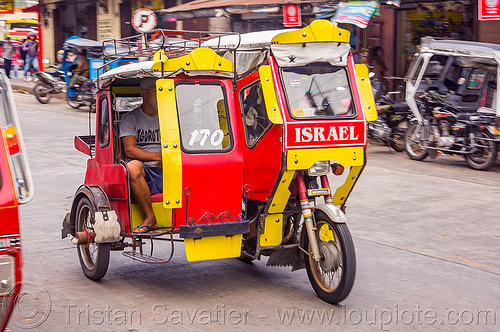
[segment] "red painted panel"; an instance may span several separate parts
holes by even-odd
[[[242,141],[238,143],[243,147],[244,165],[244,184],[249,186],[249,198],[262,201],[266,200],[271,194],[280,171],[282,158],[282,144],[281,140],[282,134],[282,125],[273,125],[257,143],[254,147],[250,148],[247,145],[245,139],[244,126],[243,122],[244,118],[240,115],[238,120],[239,128],[239,136]],[[241,90],[250,84],[259,80],[258,71],[244,78],[238,82],[238,87],[235,93],[235,97],[236,107],[238,114],[243,114],[242,105],[240,104],[239,95]]]
[[[285,126],[285,149],[295,148],[323,148],[345,146],[366,146],[366,123],[364,114],[362,111],[362,105],[354,67],[353,57],[350,54],[347,63],[347,69],[351,84],[351,89],[355,106],[357,110],[357,116],[353,119],[320,119],[316,120],[312,119],[299,120],[292,118],[289,111],[279,73],[279,69],[275,60],[271,56],[270,61],[274,82],[277,87],[277,93],[278,101],[283,111]]]
[[[188,210],[188,217],[198,221],[208,212],[218,217],[222,212],[228,212],[236,218],[242,213],[243,173],[243,155],[241,143],[244,138],[240,137],[239,127],[238,121],[241,121],[241,116],[234,106],[233,88],[230,80],[222,80],[226,91],[228,110],[234,141],[234,148],[228,152],[220,153],[202,153],[198,154],[182,152],[182,163],[183,167],[182,186],[190,189]],[[185,216],[186,200],[184,194],[183,209],[177,210],[177,226],[185,223]],[[214,81],[207,79],[200,79],[200,81]]]
[[[11,207],[15,207],[17,212],[17,201],[15,197],[15,193],[9,166],[7,159],[7,155],[3,141],[3,137],[0,133],[0,174],[2,186],[0,188],[0,208]],[[3,218],[0,213],[0,220],[8,220]],[[1,233],[4,230],[0,230]],[[10,212],[4,212],[7,213],[12,213]],[[0,209],[1,214],[2,209]],[[16,221],[17,224],[17,218]]]
[[[96,122],[95,149],[96,157],[100,162],[102,164],[113,164],[114,162],[113,136],[112,125],[112,121],[111,102],[110,91],[103,91],[97,95],[96,108]],[[102,148],[99,145],[99,120],[103,112],[106,112],[108,116],[109,137],[109,141],[108,145]],[[101,100],[106,96],[108,101],[106,109],[100,109],[101,105]],[[116,135],[119,133],[113,133]]]
[[[320,148],[327,147],[352,146],[362,146],[366,144],[365,120],[360,120],[340,121],[338,120],[334,122],[330,121],[299,121],[287,123],[287,148],[316,147]]]

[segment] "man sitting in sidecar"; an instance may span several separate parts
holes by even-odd
[[[153,211],[151,199],[151,195],[163,192],[161,161],[160,128],[159,129],[158,110],[155,84],[157,79],[151,78],[146,78],[141,80],[140,87],[140,93],[143,98],[143,104],[139,107],[123,116],[120,126],[120,136],[127,159],[127,163],[130,177],[130,185],[133,196],[145,214],[145,218],[142,225],[137,227],[134,232],[144,233],[158,228],[156,218]]]

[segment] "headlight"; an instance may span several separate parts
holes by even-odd
[[[330,161],[317,161],[313,166],[308,169],[307,174],[310,176],[319,176],[328,174],[330,166]]]

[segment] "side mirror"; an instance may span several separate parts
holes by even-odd
[[[267,114],[270,121],[274,124],[283,124],[283,120],[276,95],[276,93],[272,77],[271,69],[269,65],[264,65],[259,68],[259,74],[264,98],[266,107]]]

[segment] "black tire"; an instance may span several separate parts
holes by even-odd
[[[343,300],[349,295],[354,283],[356,268],[356,260],[354,247],[351,235],[346,224],[342,223],[334,223],[323,211],[315,211],[317,234],[317,239],[321,255],[321,261],[317,262],[310,256],[305,256],[305,265],[310,282],[314,290],[320,299],[332,304],[335,304]],[[309,240],[306,233],[304,241],[304,246],[310,251]],[[303,231],[306,232],[305,225]]]
[[[408,121],[404,121],[400,122],[395,130],[391,136],[391,146],[394,150],[398,152],[402,152],[406,150],[405,145],[405,134],[408,127]]]
[[[97,244],[92,242],[88,245],[77,245],[77,250],[81,266],[84,273],[90,280],[99,280],[105,276],[109,265],[110,251],[110,244]],[[82,197],[78,203],[76,213],[75,228],[76,232],[83,231],[86,229],[93,231],[95,211],[90,201],[87,197]]]
[[[39,102],[43,104],[47,104],[50,100],[51,99],[51,95],[50,90],[51,92],[52,88],[41,82],[38,82],[33,89],[34,94],[36,98]]]
[[[407,129],[404,137],[405,147],[407,154],[411,159],[416,160],[422,160],[426,158],[428,153],[425,148],[419,146],[419,140],[415,137],[416,133],[417,125],[411,124]]]
[[[476,152],[472,154],[465,155],[466,162],[472,169],[479,170],[487,170],[492,167],[495,163],[497,158],[497,146],[496,142],[489,140],[483,140],[480,138],[487,138],[492,139],[491,135],[485,131],[481,131],[476,137],[476,143],[482,146],[478,147]]]
[[[68,97],[67,96],[67,101],[68,105],[74,109],[78,109],[81,105],[81,103]]]

